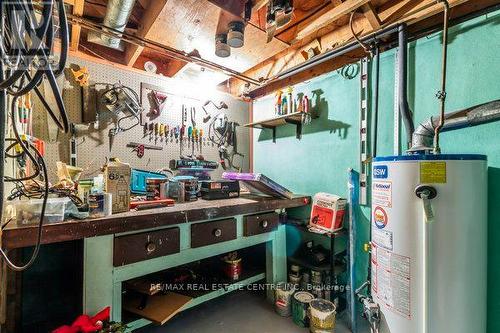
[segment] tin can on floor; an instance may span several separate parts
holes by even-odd
[[[297,325],[301,327],[308,327],[309,323],[308,312],[309,304],[315,297],[310,293],[301,291],[294,294],[292,301],[292,310],[293,322]]]
[[[289,283],[294,284],[296,288],[299,288],[300,286],[301,281],[302,277],[300,275],[290,274],[289,275]]]
[[[336,314],[336,309],[335,305],[331,302],[323,299],[315,299],[310,302],[309,310],[310,326],[310,333],[334,333]]]
[[[275,307],[276,311],[280,316],[287,317],[291,316],[291,302],[292,296],[295,292],[295,288],[293,284],[283,282],[276,285],[275,296]]]

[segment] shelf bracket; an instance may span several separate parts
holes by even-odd
[[[301,139],[302,131],[302,121],[298,121],[290,119],[285,119],[285,122],[290,124],[294,124],[296,127],[296,138],[300,140]]]
[[[276,126],[274,126],[260,125],[263,127],[261,128],[270,129],[272,130],[273,142],[274,143],[276,143]]]

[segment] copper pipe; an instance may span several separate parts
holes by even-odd
[[[434,154],[439,154],[441,151],[439,144],[439,131],[443,128],[445,120],[445,111],[446,93],[447,63],[448,41],[449,6],[448,0],[436,0],[444,5],[444,16],[443,39],[442,66],[442,79],[441,90],[437,93],[437,97],[440,101],[440,120],[438,126],[436,126],[434,133]]]

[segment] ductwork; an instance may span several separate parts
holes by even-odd
[[[471,127],[500,120],[500,100],[496,100],[491,102],[490,102],[459,111],[450,113],[445,116],[443,126],[440,132],[445,132],[459,129],[467,127]],[[413,153],[420,152],[427,152],[433,150],[433,145],[435,130],[440,123],[441,117],[431,117],[430,119],[420,125],[413,134],[411,147],[408,151]]]
[[[131,13],[135,4],[135,0],[108,0],[107,9],[103,24],[105,26],[118,31],[123,32],[125,29]],[[89,33],[88,40],[90,42],[102,45],[111,48],[121,50],[123,51],[124,47],[120,38],[93,32],[94,33]]]

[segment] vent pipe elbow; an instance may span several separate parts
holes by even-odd
[[[471,127],[500,120],[500,100],[497,100],[479,105],[463,110],[447,114],[445,117],[443,126],[440,132],[444,132],[456,130],[467,127]],[[412,153],[421,152],[428,152],[433,150],[433,145],[435,130],[440,123],[440,117],[435,118],[431,117],[430,119],[420,124],[413,134],[412,137],[412,144],[408,152]]]

